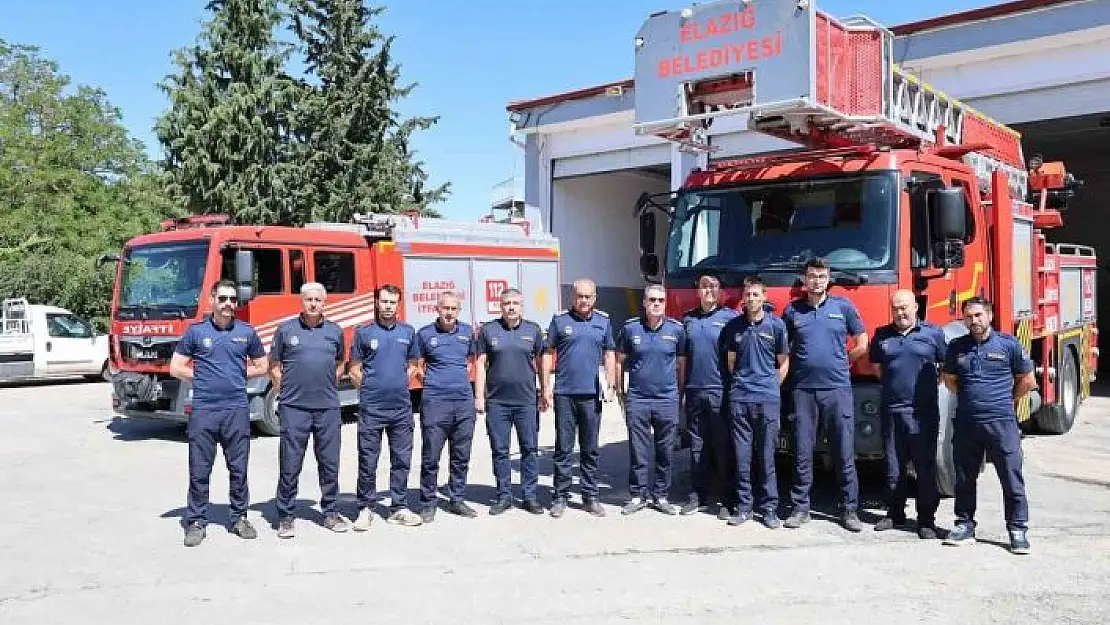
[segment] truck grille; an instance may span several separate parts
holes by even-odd
[[[171,358],[178,341],[178,337],[121,337],[119,341],[120,355],[123,361],[135,364],[161,364],[168,363]]]

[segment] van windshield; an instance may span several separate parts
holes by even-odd
[[[116,314],[116,319],[149,319],[192,318],[196,315],[205,275],[210,241],[205,239],[138,246],[126,249],[123,258],[123,270],[119,290],[118,308]]]
[[[666,269],[670,278],[691,279],[697,271],[710,269],[747,274],[759,272],[771,276],[781,271],[793,278],[810,257],[822,257],[834,268],[858,273],[893,269],[895,260],[898,190],[896,172],[880,172],[873,174],[830,177],[800,181],[781,181],[682,193],[678,199],[668,240]]]

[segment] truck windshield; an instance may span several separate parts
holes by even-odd
[[[896,172],[881,172],[874,174],[830,177],[800,181],[782,181],[683,193],[679,196],[668,241],[666,269],[670,278],[692,278],[697,271],[714,268],[725,274],[734,271],[745,275],[754,272],[769,273],[772,282],[782,282],[773,277],[776,272],[783,272],[792,281],[808,257],[824,257],[832,268],[856,275],[876,270],[893,269],[895,257],[898,190]]]
[[[150,319],[195,318],[206,269],[209,246],[209,240],[190,241],[137,246],[126,249],[123,258],[124,263],[116,315],[117,319]]]

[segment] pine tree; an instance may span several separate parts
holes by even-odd
[[[276,0],[211,0],[205,7],[212,17],[206,22],[196,45],[175,52],[177,72],[164,80],[160,85],[170,98],[170,108],[154,126],[166,155],[163,163],[168,175],[168,192],[191,213],[225,212],[239,223],[289,224],[298,221],[289,187],[296,187],[300,173],[291,161],[295,146],[291,129],[291,113],[299,93],[299,82],[286,75],[285,66],[293,48],[276,40],[273,33],[283,17]]]
[[[401,120],[395,105],[413,91],[417,84],[401,85],[400,69],[392,57],[393,36],[385,36],[373,21],[384,9],[367,7],[362,0],[291,0],[293,31],[303,44],[306,65],[311,78],[299,108],[297,123],[302,158],[297,160],[307,171],[306,186],[294,194],[307,219],[345,221],[355,212],[399,212],[416,209],[425,214],[436,214],[429,206],[447,198],[450,183],[427,189],[428,176],[409,144],[414,131],[430,129],[439,117],[416,117]]]

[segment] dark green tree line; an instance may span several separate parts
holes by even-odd
[[[0,297],[27,296],[32,302],[56,304],[104,321],[110,301],[112,277],[110,270],[98,272],[93,262],[100,253],[117,251],[129,237],[152,230],[171,210],[160,190],[159,172],[121,122],[120,115],[100,89],[72,85],[55,63],[42,57],[36,47],[0,42]]]
[[[196,45],[176,53],[178,70],[161,84],[170,99],[170,109],[155,127],[165,151],[169,193],[192,213],[227,212],[239,223],[298,224],[316,220],[346,221],[355,212],[432,211],[429,206],[446,198],[449,186],[427,187],[428,175],[409,147],[412,133],[432,127],[437,117],[402,118],[394,109],[415,86],[400,83],[400,71],[390,52],[393,39],[382,34],[372,21],[382,9],[368,8],[359,0],[212,0],[207,6],[210,16]],[[293,43],[279,40],[281,32],[293,33]]]

